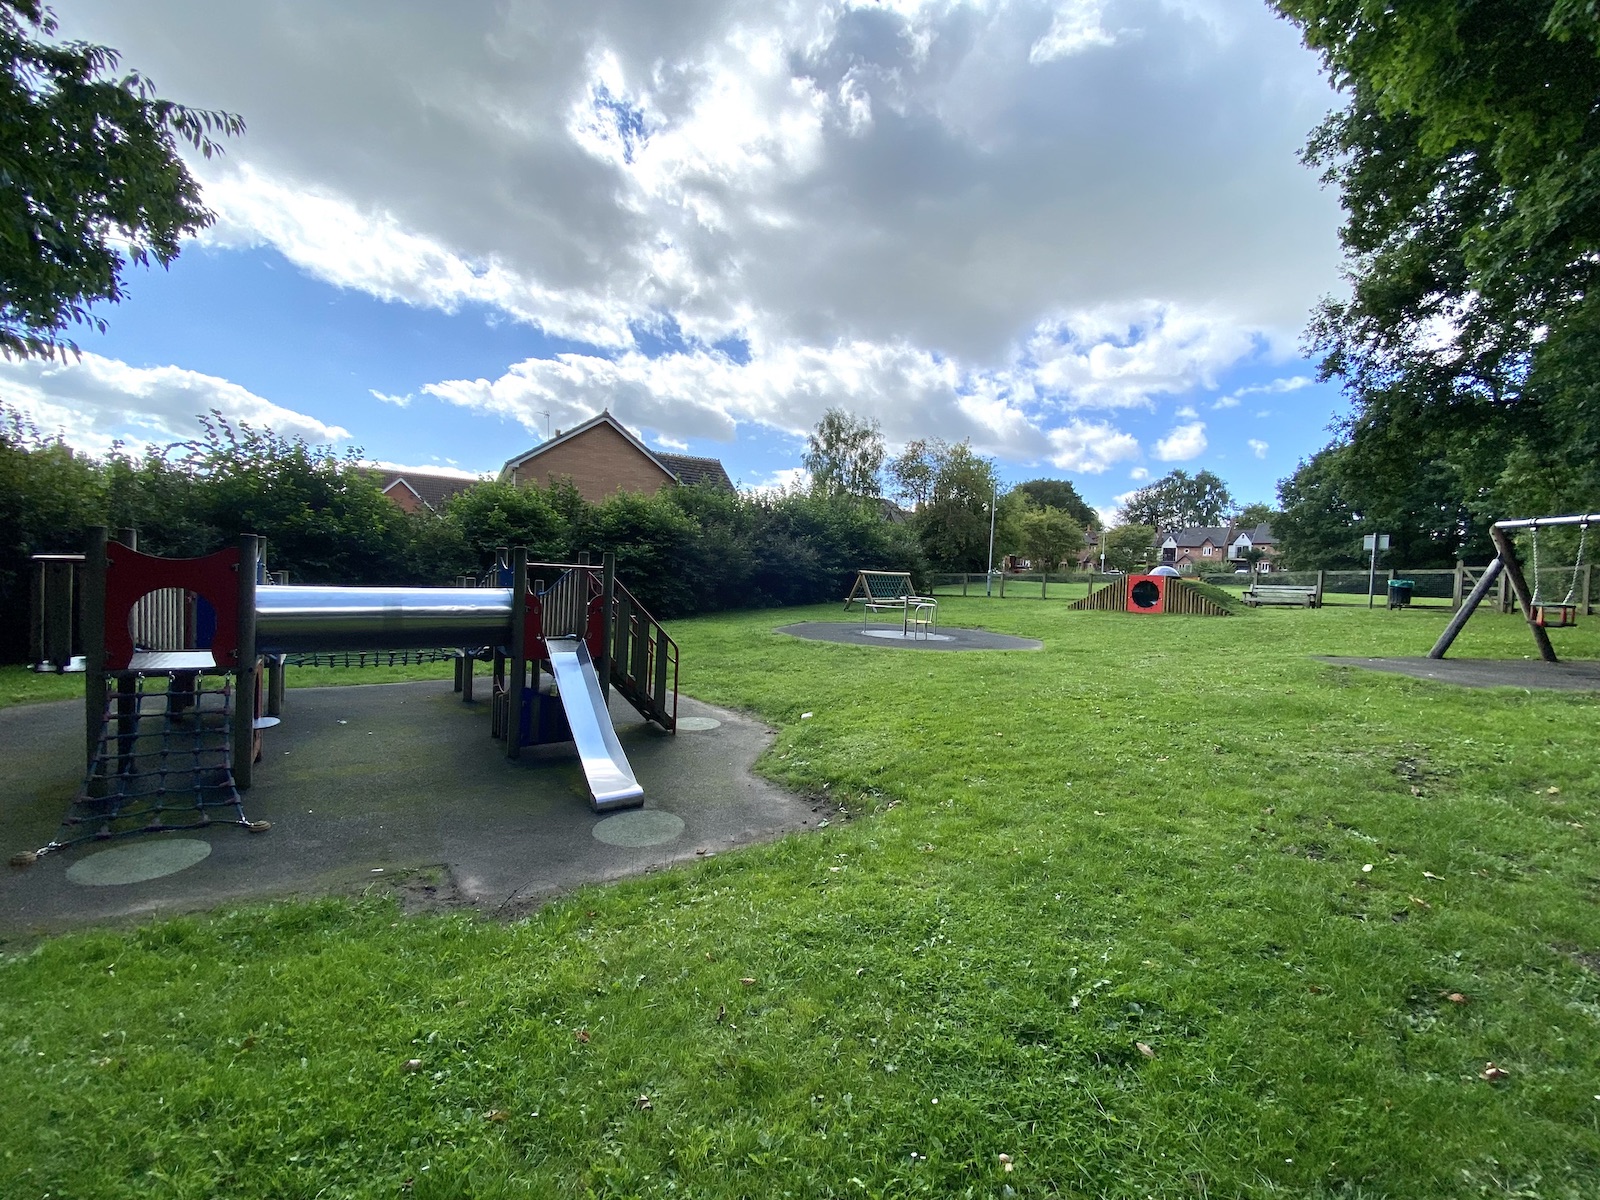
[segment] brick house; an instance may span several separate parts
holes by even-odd
[[[560,479],[569,479],[586,501],[597,504],[619,490],[652,495],[665,486],[707,484],[733,491],[735,487],[718,459],[652,451],[606,411],[600,415],[506,461],[499,478],[517,485],[546,487]]]
[[[1161,563],[1173,566],[1185,574],[1208,571],[1223,572],[1232,571],[1248,566],[1250,550],[1261,550],[1264,555],[1258,569],[1263,573],[1271,572],[1271,559],[1277,554],[1277,544],[1269,525],[1263,524],[1248,528],[1231,525],[1215,527],[1193,527],[1158,535],[1157,542]]]
[[[385,496],[409,514],[421,511],[441,511],[445,503],[453,496],[475,485],[478,480],[458,476],[410,470],[402,471],[374,470],[372,475]]]

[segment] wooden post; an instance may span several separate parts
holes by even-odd
[[[1315,606],[1320,608],[1325,602],[1325,579],[1326,573],[1325,569],[1319,569],[1316,574],[1316,587]],[[1260,576],[1252,576],[1252,587],[1254,583]]]
[[[86,660],[85,687],[86,758],[89,765],[94,763],[106,714],[107,692],[105,670],[105,607],[107,564],[107,530],[103,525],[89,529],[85,550],[84,570],[79,591],[79,620]]]
[[[1592,615],[1591,599],[1592,563],[1587,563],[1583,566],[1581,589],[1581,605],[1584,616]]]
[[[1531,594],[1520,567],[1510,536],[1498,528],[1491,526],[1491,535],[1504,566],[1504,574],[1516,596],[1543,660],[1552,663],[1559,661],[1545,629],[1533,622]]]
[[[475,651],[468,648],[463,650],[463,656],[460,662],[460,677],[462,702],[467,704],[474,703],[475,663]]]
[[[1005,589],[1006,574],[1003,566],[1002,568],[999,580],[999,598],[1004,599]]]
[[[962,578],[962,596],[965,598],[968,594],[968,574],[963,571]]]
[[[235,692],[232,719],[232,771],[236,787],[242,791],[252,786],[255,740],[257,666],[256,635],[256,594],[259,539],[252,535],[243,535],[239,540],[239,562],[237,568],[237,662],[235,672]]]
[[[1458,559],[1456,562],[1452,588],[1451,607],[1453,612],[1460,610],[1463,600],[1465,589],[1465,577],[1466,571],[1464,560]]]
[[[1433,659],[1442,659],[1452,643],[1487,594],[1490,588],[1501,575],[1503,564],[1497,556],[1484,570],[1470,595],[1458,609],[1427,656]]]
[[[1048,577],[1048,571],[1041,573],[1041,599],[1047,599]]]
[[[611,551],[605,551],[602,556],[602,583],[600,657],[595,666],[602,694],[609,701],[611,667],[611,651],[615,593],[615,554]]]
[[[271,656],[268,666],[267,699],[267,715],[276,717],[281,716],[285,697],[286,679],[286,664],[283,654]]]
[[[514,759],[520,758],[522,717],[524,708],[527,669],[526,622],[528,591],[527,551],[524,546],[512,549],[512,642],[506,684],[507,705],[505,714],[506,758]]]

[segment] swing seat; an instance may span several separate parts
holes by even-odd
[[[1531,619],[1533,624],[1542,628],[1563,628],[1576,626],[1576,606],[1571,604],[1537,604],[1531,606]]]

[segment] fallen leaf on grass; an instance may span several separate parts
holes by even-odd
[[[1480,1077],[1491,1082],[1498,1082],[1510,1078],[1509,1072],[1490,1061],[1486,1065],[1485,1069],[1480,1073]]]
[[[653,1105],[651,1100],[647,1095],[641,1094],[635,1101],[635,1106],[642,1111],[648,1111],[653,1109]]]
[[[1156,1057],[1156,1053],[1152,1047],[1141,1041],[1136,1041],[1135,1045],[1139,1052],[1146,1058],[1153,1059]]]
[[[1437,875],[1429,871],[1424,870],[1423,875],[1424,878],[1431,881],[1442,881],[1443,877]]]
[[[1469,1003],[1468,997],[1459,992],[1452,992],[1445,995],[1445,999],[1453,1004],[1462,1005]]]
[[[1551,786],[1546,789],[1546,795],[1557,795],[1561,794],[1561,790],[1559,787]]]
[[[726,1017],[726,1009],[725,1004],[720,1004],[715,1019],[718,1024],[722,1023]]]
[[[1420,797],[1422,794],[1422,789],[1416,785],[1412,785],[1410,788],[1410,793],[1415,797]]]
[[[1002,1153],[998,1155],[998,1160],[1004,1171],[1008,1173],[1013,1171],[1014,1167],[1014,1163],[1010,1155]]]
[[[749,986],[755,985],[758,981],[752,977],[742,977],[739,981],[742,985]]]
[[[408,1059],[403,1065],[403,1070],[409,1073],[414,1073],[421,1070],[423,1064],[421,1059]]]
[[[585,1029],[580,1028],[574,1031],[574,1037],[579,1043],[588,1044],[591,1040],[589,1032]]]
[[[1409,895],[1408,898],[1413,904],[1423,909],[1431,909],[1431,904],[1423,899],[1414,895]]]
[[[492,1109],[485,1112],[483,1120],[493,1122],[504,1122],[508,1115],[504,1110]]]

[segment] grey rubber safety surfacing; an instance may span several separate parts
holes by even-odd
[[[720,727],[721,723],[718,719],[706,717],[680,717],[677,721],[675,727],[679,731],[699,732],[712,730]]]
[[[73,863],[66,871],[66,878],[74,884],[93,887],[126,885],[160,878],[177,873],[202,861],[212,853],[212,844],[196,839],[170,839],[131,843],[94,853]]]
[[[1029,651],[1042,649],[1043,643],[1037,640],[995,633],[981,629],[942,627],[941,632],[933,637],[904,636],[900,630],[888,628],[865,629],[856,621],[812,621],[778,627],[775,632],[803,639],[850,645],[934,652],[976,651],[980,650]]]
[[[1331,665],[1404,675],[1419,679],[1470,687],[1510,687],[1541,690],[1600,691],[1600,663],[1584,660],[1549,663],[1536,659],[1487,660],[1483,659],[1379,658],[1315,656],[1316,660]]]
[[[674,814],[659,810],[636,810],[603,819],[593,827],[593,837],[601,842],[615,846],[637,848],[659,845],[675,840],[683,834],[685,822]]]

